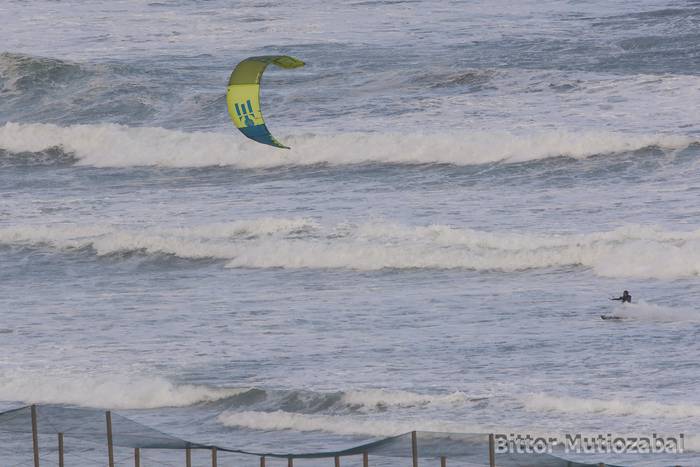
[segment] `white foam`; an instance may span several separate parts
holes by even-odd
[[[683,308],[666,306],[650,303],[641,300],[635,303],[627,304],[616,308],[614,315],[637,320],[649,321],[672,322],[700,322],[700,311]]]
[[[42,404],[67,404],[85,407],[123,409],[145,409],[167,407],[183,407],[198,403],[215,401],[239,394],[248,390],[237,388],[218,388],[200,385],[176,384],[161,377],[113,374],[93,375],[78,373],[51,374],[34,372],[8,371],[0,372],[0,400]]]
[[[591,268],[599,275],[610,277],[644,277],[667,278],[694,276],[700,274],[700,230],[685,232],[668,231],[654,226],[628,226],[606,232],[570,235],[486,232],[445,226],[413,227],[382,224],[366,224],[359,227],[347,237],[311,241],[304,239],[279,239],[251,244],[228,262],[229,267],[347,268],[361,270],[374,270],[386,268],[408,269],[414,268],[496,270],[508,272],[538,268],[581,266]]]
[[[277,430],[293,430],[303,432],[320,431],[344,435],[393,436],[413,430],[432,431],[446,431],[466,433],[477,433],[485,431],[482,427],[457,422],[430,420],[410,420],[402,421],[385,418],[377,419],[362,417],[293,413],[280,411],[272,412],[244,411],[245,412],[225,411],[217,419],[226,426],[268,431]]]
[[[527,396],[523,400],[526,409],[532,411],[552,411],[575,414],[602,414],[612,416],[622,416],[674,418],[700,417],[700,405],[692,403],[681,403],[671,404],[652,401],[626,400],[618,398],[602,399],[553,396],[539,393]]]
[[[280,411],[272,412],[247,411],[243,412],[225,411],[216,418],[220,423],[227,427],[267,431],[290,430],[301,432],[323,432],[349,436],[363,436],[386,437],[399,435],[413,430],[435,432],[470,433],[508,432],[517,431],[509,427],[497,428],[454,421],[413,419],[409,420],[391,420],[386,417],[381,419],[331,415],[313,415]],[[567,433],[560,433],[550,430],[534,429],[530,427],[525,431],[519,431],[533,436],[554,437],[560,440],[566,439]],[[685,449],[696,451],[700,450],[700,437],[685,435]],[[648,433],[630,433],[615,432],[615,436],[648,436]],[[584,436],[596,437],[599,433],[580,433]]]
[[[0,148],[13,152],[36,152],[52,147],[60,147],[76,156],[82,165],[102,167],[152,166],[175,167],[231,166],[248,168],[319,164],[343,165],[369,162],[410,164],[437,163],[467,165],[497,162],[520,162],[559,156],[585,158],[593,155],[625,152],[653,146],[669,149],[684,148],[695,141],[689,137],[674,135],[645,135],[598,131],[576,132],[561,130],[542,130],[516,133],[503,130],[416,134],[366,134],[354,133],[289,137],[283,139],[294,149],[285,151],[250,142],[241,135],[197,132],[189,133],[158,128],[136,128],[112,124],[60,126],[49,124],[27,124],[7,123],[0,128]]]
[[[224,252],[217,254],[216,244],[210,244],[208,250],[202,242],[207,240],[220,242],[238,237],[252,237],[310,231],[317,227],[314,221],[302,218],[262,218],[251,220],[246,220],[187,227],[175,227],[167,229],[152,229],[130,230],[110,225],[47,225],[17,226],[0,229],[0,244],[35,245],[45,244],[64,249],[72,249],[93,247],[99,256],[123,251],[147,250],[147,252],[175,254],[184,258],[199,258],[203,257],[224,258],[230,257]]]
[[[225,260],[230,268],[332,268],[361,270],[400,269],[452,269],[493,270],[509,272],[540,268],[579,266],[590,268],[598,275],[610,277],[631,277],[672,278],[697,276],[700,272],[700,231],[669,231],[659,227],[630,225],[610,231],[585,234],[543,234],[487,232],[441,225],[417,227],[386,223],[369,223],[356,226],[345,224],[323,226],[310,220],[281,218],[242,221],[189,227],[130,229],[108,225],[98,226],[41,226],[29,225],[0,228],[0,245],[45,245],[62,250],[92,248],[98,256],[132,252],[154,255],[166,254],[189,259],[211,258]]]

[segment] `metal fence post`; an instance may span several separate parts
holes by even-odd
[[[64,434],[62,433],[58,433],[58,449],[59,463],[59,467],[64,467]]]
[[[111,411],[106,411],[106,423],[107,433],[108,449],[109,463],[109,467],[114,467],[113,439],[112,432],[112,426]]]
[[[412,457],[413,461],[413,467],[418,467],[418,463],[417,442],[417,435],[416,431],[412,431],[411,434]]]
[[[37,416],[37,412],[36,405],[31,405],[31,413],[32,435],[33,446],[34,462],[34,466],[39,467],[39,454],[38,437]]]

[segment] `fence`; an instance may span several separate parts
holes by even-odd
[[[34,467],[40,467],[39,436],[56,435],[59,467],[64,467],[65,461],[64,454],[68,439],[72,439],[107,445],[106,456],[109,467],[115,467],[114,447],[133,448],[133,466],[141,467],[142,449],[184,450],[184,466],[192,467],[192,450],[209,450],[212,467],[218,467],[220,453],[232,453],[258,457],[260,467],[265,467],[268,458],[286,459],[288,467],[293,467],[296,459],[333,459],[335,467],[341,467],[341,459],[352,456],[356,459],[361,458],[363,467],[369,467],[369,455],[412,459],[412,467],[419,467],[419,459],[439,460],[441,467],[446,467],[451,458],[470,465],[497,467],[619,467],[601,463],[582,463],[545,453],[496,453],[493,434],[480,434],[442,433],[415,431],[338,451],[295,453],[254,452],[245,450],[191,442],[165,433],[109,411],[105,412],[87,409],[32,405],[0,413],[0,432],[31,435]]]

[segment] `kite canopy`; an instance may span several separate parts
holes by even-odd
[[[263,73],[270,63],[280,67],[288,69],[302,67],[306,63],[293,57],[281,55],[250,57],[238,63],[230,77],[227,89],[227,103],[229,113],[236,127],[247,137],[261,143],[271,145],[276,147],[289,149],[274,138],[266,127],[260,108],[260,81]]]

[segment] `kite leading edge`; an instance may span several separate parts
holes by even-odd
[[[264,56],[250,57],[238,63],[230,77],[227,89],[227,104],[229,114],[235,126],[247,137],[260,143],[266,144],[280,148],[289,148],[274,138],[266,127],[261,111],[260,100],[260,80],[263,73],[270,63],[280,67],[288,69],[302,67],[306,63],[293,57],[281,55]]]

